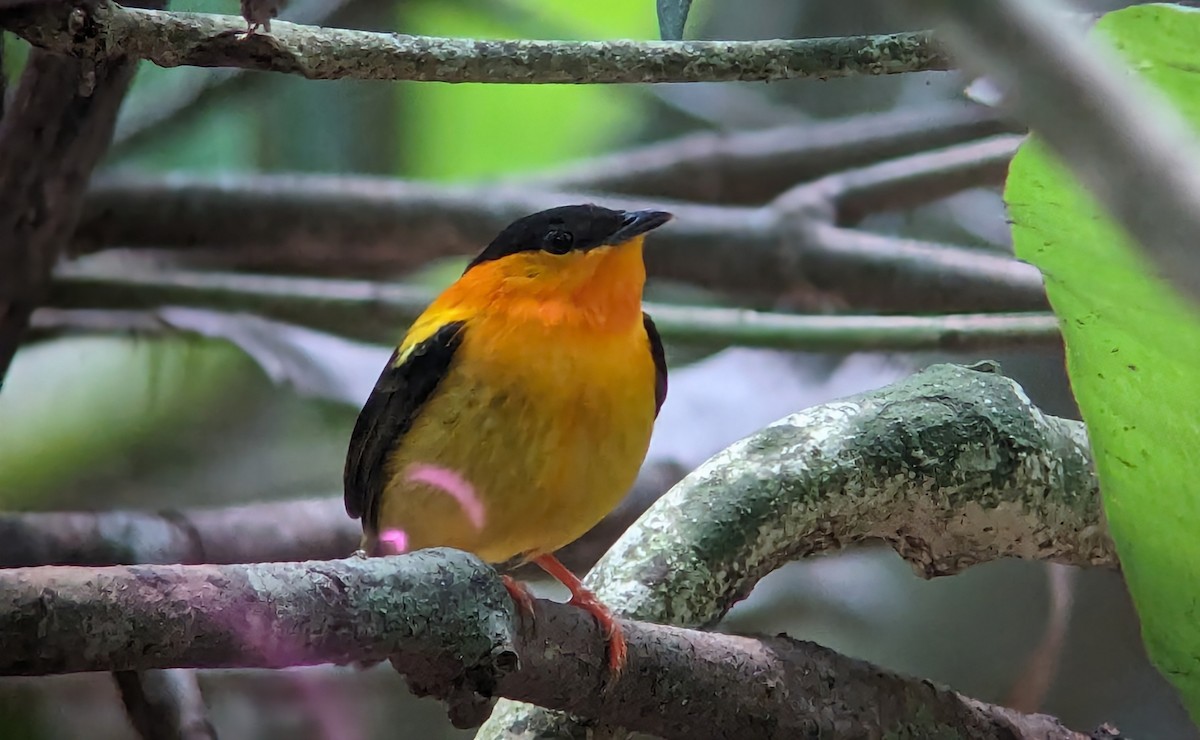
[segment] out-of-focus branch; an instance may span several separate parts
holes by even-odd
[[[803,40],[649,42],[627,41],[580,42],[453,39],[304,26],[283,22],[272,23],[272,33],[243,37],[245,21],[234,16],[143,11],[123,7],[101,0],[91,9],[53,4],[0,13],[0,24],[42,49],[101,60],[114,51],[163,66],[235,67],[297,74],[312,79],[355,79],[525,83],[634,83],[715,81],[756,81],[872,75],[949,69],[948,59],[925,32]],[[84,35],[71,29],[88,29]]]
[[[226,564],[337,559],[357,550],[361,534],[360,523],[346,515],[341,495],[219,508],[158,511],[47,512],[0,512],[0,569],[49,565],[98,566],[148,564]],[[645,465],[626,499],[588,533],[555,553],[566,566],[582,575],[640,515],[684,475],[677,465],[662,463]]]
[[[909,0],[936,18],[962,59],[982,72],[1003,92],[1002,104],[1011,107],[1063,161],[1108,212],[1137,240],[1157,266],[1160,276],[1200,301],[1200,253],[1195,246],[1195,235],[1200,233],[1200,151],[1193,130],[1160,95],[1124,71],[1112,50],[1085,40],[1075,28],[1054,22],[1054,14],[1064,12],[1062,4],[1048,0],[1008,0],[992,2],[959,2],[955,0]]]
[[[0,674],[19,675],[156,667],[271,667],[390,659],[416,693],[447,699],[455,725],[472,726],[488,715],[490,696],[507,696],[573,712],[667,738],[794,737],[804,735],[873,736],[904,732],[925,737],[948,734],[973,738],[1085,739],[1045,715],[1025,715],[969,699],[930,682],[906,678],[812,644],[787,639],[729,636],[633,622],[623,623],[629,646],[628,664],[618,678],[606,681],[603,639],[592,616],[570,606],[537,600],[534,619],[520,627],[507,593],[493,569],[465,553],[437,548],[399,557],[249,566],[147,566],[100,569],[62,568],[17,569],[0,572]],[[722,696],[721,702],[696,702],[696,696]]]
[[[532,212],[567,203],[600,201],[613,207],[643,208],[645,199],[540,191],[525,187],[439,187],[378,178],[287,175],[220,178],[113,176],[95,185],[76,242],[76,251],[93,251],[107,247],[169,249],[176,258],[207,267],[319,272],[325,275],[398,274],[448,254],[474,254],[511,221]],[[1047,303],[1038,270],[1008,257],[965,248],[868,235],[851,244],[818,213],[774,208],[745,208],[657,202],[678,218],[656,233],[645,254],[650,275],[763,298],[818,289],[861,308],[914,313],[1045,309]]]
[[[889,387],[794,414],[727,448],[685,478],[634,524],[584,579],[605,603],[629,618],[696,628],[712,626],[765,575],[789,560],[871,541],[886,541],[924,577],[949,575],[977,563],[1006,556],[1088,566],[1116,566],[1116,555],[1102,523],[1100,499],[1082,423],[1047,416],[1034,407],[1018,386],[986,365],[970,368],[940,364]],[[506,703],[480,732],[477,739],[573,737],[578,729],[568,717]]]
[[[56,308],[95,307],[150,310],[169,305],[252,312],[275,320],[298,324],[357,339],[388,343],[430,303],[434,292],[413,286],[355,281],[170,270],[137,272],[127,269],[100,270],[94,267],[62,268],[49,300]],[[653,316],[664,341],[715,346],[734,345],[819,351],[968,349],[1057,345],[1061,340],[1056,318],[1050,313],[919,316],[858,316],[767,313],[741,309],[647,304],[644,309]],[[86,326],[93,326],[100,317],[91,311],[81,316]],[[138,318],[136,328],[146,328],[148,323]],[[61,321],[71,314],[57,314]]]
[[[76,227],[87,181],[109,145],[119,108],[136,69],[136,61],[118,54],[95,60],[81,60],[34,49],[26,65],[10,112],[0,120],[0,237],[0,385],[36,307],[44,300],[52,268]],[[195,678],[190,672],[130,671],[115,675],[135,729],[147,740],[196,739],[212,736]],[[163,2],[142,3],[161,6]]]
[[[216,732],[206,715],[207,711],[193,671],[184,669],[163,669],[139,671],[116,671],[113,675],[132,724],[144,740],[216,740]]]
[[[849,169],[861,167],[1020,129],[985,106],[950,102],[825,121],[730,133],[703,132],[587,160],[555,172],[513,180],[541,188],[566,191],[583,190],[722,204],[750,204],[763,202],[796,185]],[[948,149],[957,167],[969,166],[972,157],[980,157],[980,167],[994,169],[994,150]],[[1004,178],[988,170],[986,179],[969,185],[999,184]],[[961,180],[950,178],[956,190],[963,189]],[[912,169],[904,163],[901,173]]]
[[[51,270],[78,222],[83,193],[92,170],[109,145],[117,110],[135,71],[136,62],[120,56],[107,57],[99,64],[35,49],[28,59],[10,108],[0,119],[0,215],[0,386],[27,327],[30,315],[43,298]],[[44,8],[30,7],[27,12],[37,12]]]
[[[793,204],[792,196],[799,196],[800,203],[820,192],[823,201],[835,209],[832,220],[839,225],[853,225],[872,213],[917,207],[974,187],[1002,185],[1012,158],[1024,137],[1007,135],[905,157],[855,169],[838,172],[818,181],[802,185],[777,198],[777,207]]]
[[[116,155],[142,141],[147,134],[161,135],[166,127],[185,123],[219,96],[225,96],[244,89],[252,78],[242,68],[197,70],[195,75],[187,78],[138,106],[126,105],[117,120],[110,154]],[[289,22],[306,25],[336,25],[336,20],[346,8],[359,0],[294,0],[283,10],[281,17]]]
[[[38,512],[0,514],[0,568],[27,567],[42,565],[102,566],[124,564],[280,562],[343,557],[356,550],[361,533],[360,525],[346,515],[339,496],[220,508],[164,511]]]

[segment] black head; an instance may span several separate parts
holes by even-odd
[[[560,255],[575,251],[585,251],[602,246],[621,244],[664,224],[673,217],[670,213],[652,210],[630,211],[615,210],[588,204],[557,207],[520,218],[507,227],[468,265],[467,270],[479,264],[522,252],[537,251]]]

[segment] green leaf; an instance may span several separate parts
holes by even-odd
[[[1048,296],[1061,324],[1066,343],[1068,373],[1093,446],[1109,526],[1121,560],[1123,572],[1141,620],[1144,643],[1151,658],[1182,695],[1194,721],[1200,720],[1200,417],[1200,314],[1156,276],[1124,231],[1115,225],[1040,142],[1033,138],[1022,147],[1011,166],[1005,192],[1017,256],[1037,266],[1044,275]],[[1159,89],[1200,128],[1200,13],[1166,5],[1141,5],[1105,15],[1091,32],[1109,40],[1134,72]]]
[[[682,40],[685,26],[691,6],[693,0],[657,0],[657,13],[661,40]]]

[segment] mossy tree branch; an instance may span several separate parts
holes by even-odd
[[[466,553],[438,548],[398,557],[287,564],[14,569],[0,572],[0,675],[156,668],[281,667],[307,664],[391,661],[416,693],[445,699],[455,726],[475,726],[488,714],[493,696],[506,696],[603,719],[667,738],[716,739],[750,734],[766,739],[834,733],[839,736],[955,732],[957,737],[1084,740],[1048,716],[1022,714],[969,699],[932,683],[903,677],[811,644],[780,638],[755,639],[625,621],[630,660],[617,680],[608,679],[601,635],[590,615],[567,605],[537,601],[534,619],[519,624],[504,586],[491,568]],[[722,702],[694,701],[696,696],[722,696]]]
[[[233,67],[296,74],[312,79],[353,79],[525,83],[623,83],[753,81],[874,75],[949,69],[949,61],[926,32],[806,40],[657,42],[653,41],[497,41],[427,37],[306,26],[277,21],[269,33],[244,37],[245,21],[235,16],[145,11],[101,1],[93,4],[44,3],[0,12],[0,24],[42,49],[98,60],[116,52],[163,66]]]

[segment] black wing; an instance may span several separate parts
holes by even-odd
[[[398,351],[392,355],[359,415],[351,437],[344,472],[344,502],[347,513],[354,518],[362,518],[365,530],[373,531],[376,526],[379,500],[388,481],[387,461],[414,422],[420,410],[449,370],[454,354],[462,341],[465,322],[447,323],[429,337],[412,348],[404,362],[395,367]]]
[[[668,374],[664,349],[660,336],[653,321],[649,315],[643,312],[644,326],[649,340],[651,355],[654,361],[656,373],[655,388],[656,418],[667,395],[668,385]]]

